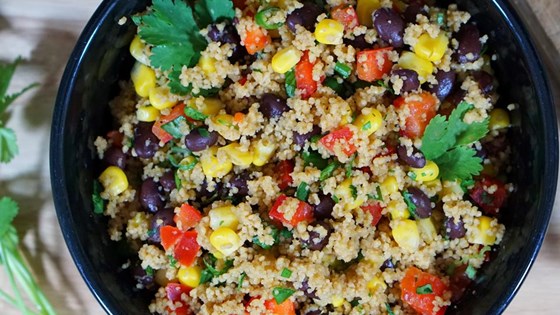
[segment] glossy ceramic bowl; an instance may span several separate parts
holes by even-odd
[[[136,29],[130,19],[123,25],[117,24],[121,17],[142,11],[150,2],[146,0],[107,0],[102,3],[85,28],[70,58],[60,86],[53,119],[50,151],[52,187],[58,217],[64,237],[78,269],[92,292],[106,311],[112,314],[149,314],[147,307],[152,297],[133,291],[133,278],[126,272],[119,271],[121,266],[132,255],[125,244],[112,242],[108,237],[105,218],[93,214],[91,198],[93,177],[100,172],[94,158],[94,139],[109,130],[111,121],[107,104],[118,92],[117,81],[128,77],[133,61],[128,52],[128,46]],[[525,29],[510,5],[503,0],[458,0],[459,6],[472,14],[482,33],[489,35],[489,45],[498,57],[493,65],[500,84],[498,91],[504,104],[518,103],[521,107],[511,115],[513,124],[509,135],[513,139],[512,170],[511,179],[518,188],[510,197],[509,208],[505,209],[502,221],[508,228],[495,258],[481,272],[476,284],[458,306],[449,309],[449,314],[501,314],[514,296],[530,268],[542,244],[552,209],[556,189],[558,161],[558,143],[555,111],[543,68]]]

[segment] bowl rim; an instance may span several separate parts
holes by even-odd
[[[51,128],[50,145],[50,169],[52,193],[58,220],[65,242],[75,265],[87,286],[106,313],[111,314],[113,310],[117,309],[118,303],[101,285],[102,281],[89,261],[86,253],[78,237],[78,232],[71,225],[71,207],[67,193],[65,175],[66,171],[63,159],[63,134],[68,108],[78,71],[82,65],[84,57],[88,48],[101,25],[108,17],[119,1],[111,0],[104,0],[98,7],[83,29],[71,54],[61,79],[54,108]],[[504,299],[498,299],[491,305],[490,310],[497,314],[503,313],[513,299],[526,278],[542,246],[547,230],[554,205],[558,175],[558,133],[555,108],[550,87],[541,59],[537,53],[534,44],[525,26],[511,3],[504,0],[491,0],[492,4],[499,11],[501,16],[510,29],[524,53],[530,76],[533,80],[537,96],[541,104],[541,117],[544,127],[544,159],[543,180],[544,186],[542,200],[540,204],[544,209],[538,221],[538,233],[532,237],[526,245],[532,249],[529,255],[522,258],[524,269],[519,271],[514,278],[515,284],[499,295]]]

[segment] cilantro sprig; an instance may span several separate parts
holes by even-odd
[[[465,102],[461,102],[452,112],[447,120],[445,116],[438,115],[433,118],[426,128],[422,140],[422,145],[421,150],[426,158],[435,162],[438,166],[440,170],[440,178],[447,180],[470,180],[474,175],[478,175],[482,169],[482,159],[476,156],[476,152],[470,145],[484,137],[488,132],[488,118],[481,122],[465,123],[462,118],[474,106]]]

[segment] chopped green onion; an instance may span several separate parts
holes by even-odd
[[[415,172],[410,171],[410,172],[407,173],[407,174],[412,180],[416,180],[416,176],[417,177]]]
[[[283,229],[279,231],[279,235],[283,238],[285,239],[289,239],[293,237],[293,232],[286,228],[283,228]]]
[[[469,279],[474,280],[476,276],[476,272],[477,272],[475,268],[470,265],[468,265],[465,271],[465,273]]]
[[[348,179],[352,174],[353,164],[356,157],[356,155],[353,155],[351,159],[345,166],[345,174]]]
[[[148,266],[145,270],[145,271],[148,276],[152,276],[154,275],[154,271],[152,267],[150,266]]]
[[[172,136],[174,137],[172,138],[178,139],[182,137],[184,132],[180,131],[187,125],[186,121],[186,117],[180,116],[173,120],[161,126],[161,128]]]
[[[184,110],[185,115],[191,118],[192,119],[200,121],[205,120],[208,116],[193,108],[188,106],[186,106]]]
[[[281,277],[286,278],[290,278],[292,274],[292,271],[291,270],[287,268],[283,268],[282,272],[281,273]]]
[[[94,180],[93,183],[93,191],[92,198],[93,206],[93,210],[95,214],[102,214],[104,211],[105,206],[105,202],[101,197],[100,195],[102,190],[102,186],[98,180]]]
[[[334,70],[339,74],[345,79],[349,77],[352,71],[352,68],[349,66],[343,63],[337,62]]]
[[[178,175],[178,171],[176,172],[175,172],[174,176],[174,180],[176,185],[176,189],[180,189],[182,187],[182,183]]]
[[[294,289],[279,287],[275,287],[272,292],[272,294],[277,304],[281,304],[282,303],[295,293]]]
[[[280,11],[281,10],[277,7],[268,7],[264,9],[257,12],[255,16],[255,20],[256,24],[264,28],[269,30],[273,29],[277,29],[283,25],[283,23],[282,22],[272,23],[272,24],[267,21],[276,14],[276,12]]]
[[[238,283],[237,289],[240,290],[242,286],[244,281],[247,276],[245,272],[243,272],[240,276]]]
[[[380,80],[382,79],[376,81],[377,85],[382,87],[386,89],[389,93],[394,94],[394,90],[383,81],[384,80]]]
[[[445,16],[443,12],[438,12],[436,16],[436,23],[441,26],[444,26],[445,22]]]
[[[285,85],[286,93],[288,97],[295,97],[296,87],[295,71],[296,70],[292,69],[285,73]]]
[[[416,293],[419,294],[429,294],[433,293],[432,285],[431,284],[427,284],[416,288]]]
[[[339,162],[335,161],[331,163],[328,166],[322,170],[320,174],[320,181],[323,181],[332,176],[333,173],[336,168],[338,168],[339,164]]]
[[[368,199],[372,199],[380,201],[383,201],[383,199],[381,191],[380,186],[377,186],[376,189],[376,193],[375,195],[371,194],[368,194]]]
[[[338,95],[342,93],[344,89],[343,90],[343,85],[340,83],[338,81],[336,77],[328,77],[323,81],[323,85],[328,87],[332,89]]]
[[[174,268],[175,267],[176,267],[177,262],[178,262],[173,255],[167,255],[167,256],[169,260],[170,266]]]
[[[296,198],[302,201],[306,202],[309,194],[309,185],[305,182],[301,182],[298,186],[295,194]]]
[[[322,157],[318,152],[314,151],[306,151],[302,153],[302,158],[304,161],[306,166],[311,165],[321,170],[328,166],[328,162],[327,160],[322,158]]]

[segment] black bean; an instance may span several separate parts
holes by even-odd
[[[321,129],[319,126],[313,125],[313,127],[311,131],[307,133],[303,134],[294,131],[293,135],[293,139],[294,143],[295,144],[301,147],[303,147],[308,140],[313,136],[322,134],[321,133]]]
[[[166,172],[160,177],[160,183],[164,190],[169,192],[176,188],[176,185],[174,173],[172,170],[170,170]]]
[[[221,39],[221,33],[216,25],[212,24],[214,25],[210,25],[207,36],[214,42],[219,42]]]
[[[480,57],[481,49],[480,34],[478,29],[475,25],[471,24],[466,25],[462,26],[458,33],[456,38],[458,42],[458,48],[456,52],[456,59],[461,63],[472,62],[476,60]]]
[[[475,156],[481,158],[483,160],[487,158],[488,157],[488,153],[486,149],[482,146],[480,148],[476,148],[475,146],[476,153]]]
[[[224,188],[222,183],[220,182],[214,184],[214,189],[211,191],[209,190],[208,185],[206,180],[204,180],[200,186],[198,188],[197,197],[204,200],[205,199],[209,199],[216,196],[225,196],[225,188]]]
[[[312,250],[322,250],[328,243],[330,235],[332,231],[332,226],[328,222],[324,221],[320,221],[312,225],[314,229],[308,232],[309,234],[309,238],[304,240],[303,239],[299,240],[308,248]],[[320,232],[315,231],[315,228],[319,226],[323,227],[327,232],[325,236],[321,236]]]
[[[360,35],[354,36],[354,39],[350,39],[346,38],[343,39],[344,43],[344,44],[349,45],[355,48],[362,49],[367,49],[372,47],[372,44],[368,43],[365,38],[365,37],[364,33]]]
[[[227,183],[226,187],[231,189],[232,188],[236,188],[238,192],[234,195],[241,196],[247,196],[249,191],[248,189],[247,182],[248,178],[249,180],[249,173],[245,172],[244,172],[237,174]]]
[[[218,133],[214,131],[210,132],[203,128],[197,128],[190,131],[190,133],[185,136],[185,144],[188,149],[194,152],[202,151],[212,146],[217,142],[218,138]]]
[[[298,289],[303,292],[305,296],[306,296],[311,299],[315,299],[317,298],[316,291],[314,288],[313,290],[309,287],[308,278],[305,278],[302,282],[302,286]]]
[[[428,90],[429,92],[434,93],[439,100],[443,100],[452,92],[455,82],[456,78],[456,74],[454,71],[450,71],[446,72],[441,70],[436,73],[435,78],[438,82],[438,83],[429,87]]]
[[[415,213],[418,218],[427,218],[431,216],[432,212],[431,201],[429,197],[421,190],[415,187],[409,187],[407,190],[410,201],[416,206]]]
[[[300,25],[309,31],[313,31],[317,18],[322,12],[321,8],[314,3],[310,2],[305,2],[302,7],[297,9],[293,11],[288,15],[286,19],[286,23],[288,27],[292,32],[296,33],[296,25]]]
[[[154,279],[153,275],[148,275],[146,271],[139,265],[138,265],[133,268],[132,269],[132,273],[134,278],[136,282],[145,288],[148,288],[154,285]]]
[[[153,123],[139,122],[135,129],[134,144],[134,149],[138,157],[143,158],[149,158],[153,157],[159,148],[159,139],[153,134],[152,129]]]
[[[332,212],[335,205],[334,201],[330,195],[325,195],[321,193],[320,195],[319,193],[319,204],[315,205],[314,208],[314,218],[318,220],[323,220],[327,219],[332,218]]]
[[[281,116],[285,112],[289,110],[289,108],[285,99],[275,94],[270,93],[266,93],[262,95],[260,101],[260,105],[259,109],[262,114],[267,118],[271,119],[272,118],[277,118]]]
[[[395,266],[391,259],[386,259],[380,268],[381,271],[383,271],[387,269],[394,269],[395,267]]]
[[[472,74],[475,81],[477,82],[480,89],[484,94],[488,94],[491,93],[494,88],[494,79],[492,75],[485,71],[481,70],[482,71],[476,71]]]
[[[112,145],[104,154],[104,159],[103,157],[104,162],[110,165],[116,166],[122,169],[125,169],[126,163],[126,154],[123,152],[121,147],[113,146]]]
[[[457,86],[446,99],[446,101],[450,103],[451,105],[455,107],[456,106],[463,100],[466,95],[466,91]]]
[[[406,146],[400,145],[397,148],[397,154],[400,160],[406,164],[414,168],[421,168],[425,166],[426,164],[426,160],[422,152],[414,147],[413,145],[412,150],[412,152],[409,156],[408,152],[408,148]]]
[[[232,55],[227,59],[233,64],[238,63],[244,65],[252,63],[256,59],[256,55],[250,55],[244,46],[238,44],[232,47]]]
[[[500,133],[499,135],[495,137],[490,141],[483,143],[483,146],[487,151],[490,156],[497,156],[501,153],[505,151],[509,143],[505,133]]]
[[[173,208],[164,208],[164,209],[157,211],[151,219],[149,236],[149,240],[154,243],[161,243],[160,230],[161,226],[169,225],[174,226],[175,224],[173,219],[175,214]]]
[[[454,303],[458,302],[464,294],[469,286],[472,284],[473,280],[469,278],[466,272],[468,265],[463,263],[462,265],[455,267],[454,271],[449,280],[450,284],[449,289],[452,294],[451,301]]]
[[[420,1],[410,1],[412,2],[408,5],[403,14],[404,20],[409,23],[415,23],[417,18],[417,14],[427,15],[427,12],[425,11],[424,6]]]
[[[216,25],[211,25],[208,32],[208,36],[211,40],[215,42],[219,42],[223,44],[229,43],[230,44],[240,44],[240,37],[235,27],[230,24],[226,24],[221,31]]]
[[[460,219],[457,221],[450,217],[445,218],[444,227],[449,239],[456,239],[461,238],[465,236],[466,232],[463,221]]]
[[[401,87],[401,92],[408,92],[413,91],[418,89],[420,85],[417,72],[413,70],[405,69],[397,69],[392,72],[392,74],[397,76],[401,78],[403,82],[402,89]]]
[[[159,185],[151,178],[147,178],[142,184],[140,191],[140,202],[143,207],[151,212],[156,212],[164,206],[164,199],[160,191]]]
[[[404,44],[403,40],[404,28],[404,22],[400,16],[397,12],[390,8],[382,8],[377,10],[373,14],[373,23],[377,31],[380,38],[384,41],[392,45],[393,47],[398,48],[402,47]]]

